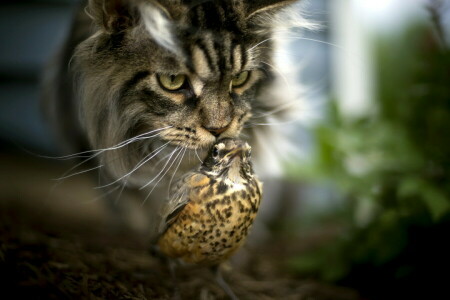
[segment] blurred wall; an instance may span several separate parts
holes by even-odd
[[[75,0],[39,0],[19,1],[0,1],[0,141],[1,149],[19,144],[29,149],[37,150],[45,152],[55,149],[51,137],[41,117],[39,109],[39,81],[45,63],[54,52],[62,40],[70,22],[72,11],[74,7]]]
[[[332,93],[338,100],[339,109],[345,118],[356,118],[376,114],[377,107],[374,102],[376,97],[375,91],[377,82],[373,78],[376,67],[373,52],[373,45],[378,37],[397,33],[414,20],[425,20],[427,16],[425,8],[429,0],[416,0],[412,1],[398,0],[365,1],[357,0],[328,0],[331,19],[330,24],[331,39],[334,50],[332,54],[333,83]]]

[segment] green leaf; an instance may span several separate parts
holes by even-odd
[[[446,215],[450,212],[450,206],[449,199],[439,190],[432,186],[424,186],[424,200],[431,214],[433,219],[435,222],[439,221]]]

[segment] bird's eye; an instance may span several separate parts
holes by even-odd
[[[186,75],[179,74],[177,75],[169,75],[161,74],[159,75],[158,76],[158,80],[161,86],[166,89],[170,91],[176,91],[183,87],[187,79]]]
[[[213,150],[212,154],[214,158],[217,158],[219,154],[219,150],[217,146],[216,145],[213,149]]]
[[[234,76],[234,77],[231,82],[232,88],[238,88],[244,85],[247,81],[249,77],[250,73],[249,71],[244,71]]]

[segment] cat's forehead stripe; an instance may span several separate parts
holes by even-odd
[[[226,21],[227,14],[229,14],[229,11],[225,11],[224,7],[221,6],[226,3],[221,3],[213,1],[204,1],[190,10],[190,18],[193,26],[196,27],[214,29],[219,29]]]
[[[193,47],[191,54],[192,63],[193,63],[195,71],[200,77],[205,78],[209,76],[215,76],[220,77],[230,71],[234,76],[243,70],[248,59],[247,57],[248,53],[241,44],[236,44],[228,34],[223,34],[220,40],[211,38],[207,35],[204,39],[199,39]]]
[[[233,59],[232,61],[233,71],[235,74],[242,70],[243,65],[242,62],[243,62],[242,49],[241,45],[236,45],[233,50],[231,56]]]
[[[193,2],[189,10],[188,17],[192,27],[197,29],[197,32],[201,32],[201,37],[198,42],[198,46],[204,51],[203,56],[197,52],[192,53],[192,60],[197,60],[204,56],[207,61],[209,70],[206,70],[206,66],[204,62],[197,62],[193,61],[193,65],[197,67],[197,71],[201,77],[209,71],[213,72],[212,76],[222,77],[225,72],[231,72],[235,75],[243,70],[247,54],[243,52],[243,47],[236,42],[235,37],[239,37],[243,35],[242,29],[238,24],[241,17],[242,5],[242,1],[238,0],[232,1],[209,1],[202,0]]]
[[[211,58],[204,49],[196,45],[193,49],[192,54],[192,58],[195,71],[201,78],[206,78],[212,75],[213,71],[214,71]]]

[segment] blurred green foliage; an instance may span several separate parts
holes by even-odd
[[[312,275],[328,281],[339,282],[359,288],[376,299],[414,299],[433,282],[433,286],[449,276],[442,277],[439,270],[450,271],[450,249],[446,242],[450,231],[450,50],[439,44],[430,25],[415,25],[397,36],[385,37],[376,41],[374,53],[376,64],[376,113],[356,119],[343,118],[335,102],[330,103],[327,121],[316,128],[317,148],[316,158],[310,166],[291,169],[291,173],[298,178],[315,182],[322,180],[333,180],[345,199],[349,218],[343,220],[347,227],[345,236],[340,236],[319,248],[290,260],[291,267],[299,273]],[[381,294],[392,288],[391,297]],[[406,290],[410,292],[412,298],[408,298]],[[432,294],[436,289],[427,291]]]

